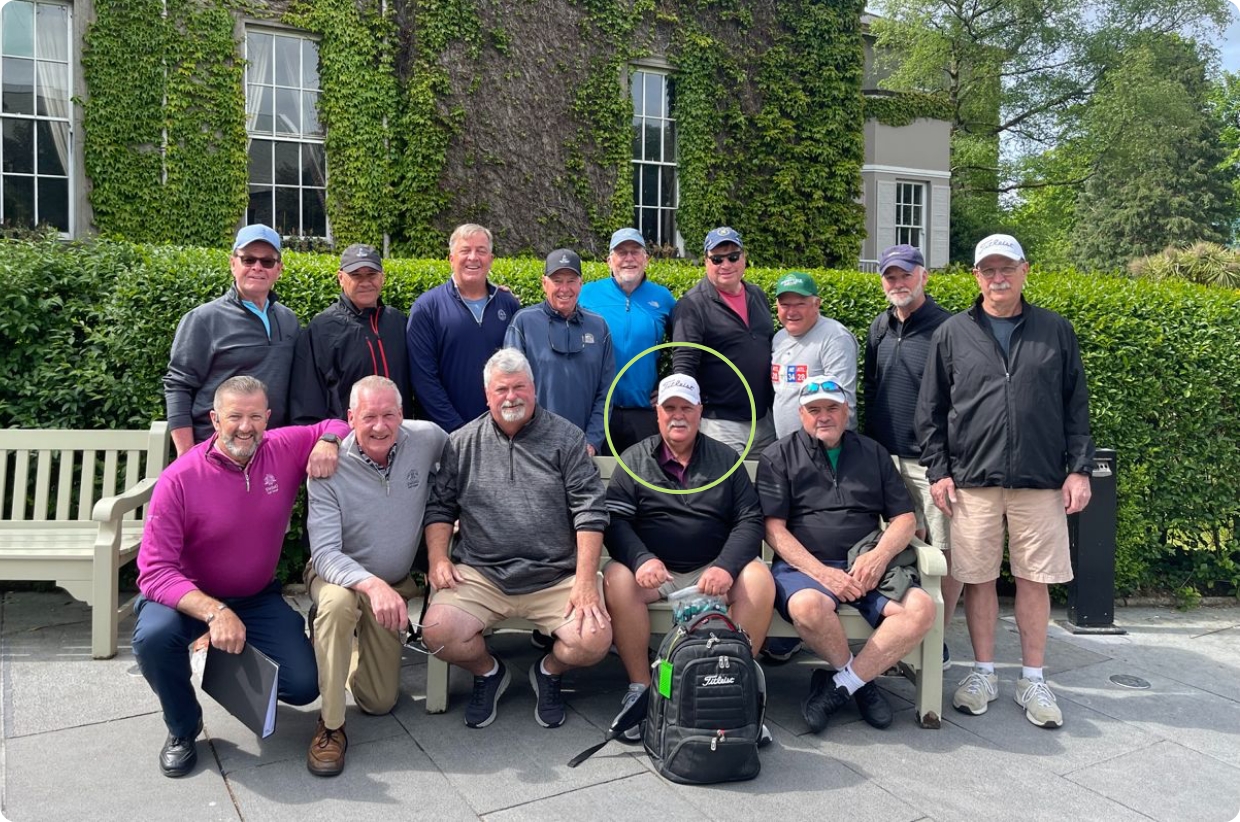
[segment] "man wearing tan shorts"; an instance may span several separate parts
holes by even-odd
[[[509,617],[527,618],[556,639],[550,652],[530,668],[529,678],[536,697],[535,718],[544,727],[559,727],[566,718],[560,682],[567,669],[595,664],[605,655],[613,637],[598,574],[603,532],[609,521],[602,482],[579,427],[537,405],[535,385],[528,360],[516,349],[501,349],[486,362],[483,378],[489,412],[452,433],[449,454],[436,478],[426,515],[430,581],[435,589],[425,620],[424,641],[441,659],[469,670],[474,678],[472,697],[465,711],[465,724],[473,729],[488,726],[496,717],[498,700],[512,680],[506,664],[489,653],[482,635],[486,628]],[[450,553],[454,522],[460,529]]]
[[[1028,721],[1043,728],[1061,727],[1063,714],[1042,674],[1050,609],[1048,585],[1072,580],[1066,517],[1088,505],[1094,445],[1090,435],[1087,390],[1078,344],[1070,323],[1057,314],[1029,303],[1021,294],[1029,269],[1019,242],[1007,235],[990,235],[977,245],[973,272],[981,294],[973,307],[946,320],[935,333],[918,400],[916,423],[934,504],[951,519],[952,575],[964,584],[966,616],[976,662],[953,696],[953,706],[965,714],[982,715],[999,693],[993,655],[998,608],[996,585],[1003,554],[1005,525],[1012,573],[1016,583],[1015,616],[1020,635],[1023,669],[1014,694]]]

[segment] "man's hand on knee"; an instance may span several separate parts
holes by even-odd
[[[408,623],[407,603],[404,598],[382,579],[373,576],[355,586],[356,590],[366,596],[376,620],[383,628],[392,631],[398,631]]]

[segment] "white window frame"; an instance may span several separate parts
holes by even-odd
[[[909,244],[926,253],[927,225],[926,217],[928,188],[923,181],[897,180],[895,192],[895,209],[893,217],[896,244]]]
[[[326,208],[326,196],[328,173],[324,131],[317,116],[317,102],[321,92],[321,83],[312,87],[305,85],[305,42],[314,43],[317,57],[318,38],[295,30],[246,25],[244,43],[247,64],[244,82],[246,103],[247,157],[251,158],[250,169],[247,173],[248,190],[251,198],[260,193],[270,199],[270,223],[281,235],[331,238],[331,227]],[[275,37],[299,41],[297,78],[294,85],[277,83],[274,55]],[[296,184],[276,181],[276,151],[282,146],[296,145],[298,154],[298,180]],[[298,199],[296,231],[285,230],[288,226],[281,226],[277,215],[278,192],[296,189]],[[255,182],[253,176],[253,155],[256,140],[263,147],[270,146],[269,168],[271,172],[269,181]],[[273,55],[269,60],[269,79],[261,76],[260,55],[251,53],[253,35],[271,37]],[[313,192],[319,192],[323,215],[323,229],[321,234],[307,226],[305,201],[306,196],[316,196]],[[316,149],[322,158],[322,186],[307,183],[303,176],[307,163],[304,152]],[[295,94],[301,122],[293,125],[278,114],[280,92]],[[271,93],[271,129],[261,131],[257,128],[263,115],[254,99],[255,88]],[[307,117],[304,109],[311,94],[316,105],[314,119],[319,125],[318,133],[306,133]],[[254,221],[254,206],[247,204],[245,223]],[[281,119],[285,125],[284,131],[280,130]]]
[[[679,182],[677,156],[678,146],[675,131],[675,120],[670,109],[669,86],[673,80],[670,70],[643,64],[632,64],[628,76],[630,96],[633,103],[634,155],[631,161],[634,199],[634,225],[645,237],[649,245],[680,245],[680,240],[676,226],[676,213],[679,202]],[[655,112],[645,105],[647,76],[662,78],[662,96]],[[647,126],[657,126],[660,135],[658,157],[646,157],[645,135]],[[655,191],[647,192],[645,182],[651,168],[655,170]],[[668,184],[668,169],[671,177],[670,205],[666,205],[667,197],[664,189]],[[653,225],[648,215],[648,210],[655,210]],[[636,86],[641,83],[640,95]]]
[[[30,59],[34,66],[35,82],[30,88],[32,100],[32,114],[5,112],[0,106],[0,135],[8,122],[25,121],[32,123],[33,162],[30,172],[7,172],[8,161],[4,156],[4,142],[0,138],[0,223],[11,217],[5,213],[4,198],[5,177],[33,180],[34,212],[34,226],[44,220],[40,205],[40,180],[64,180],[66,188],[65,216],[67,225],[58,233],[65,238],[74,236],[76,195],[74,130],[72,100],[75,78],[75,62],[73,32],[73,7],[71,3],[54,0],[21,0],[33,8],[34,44],[33,57],[2,54],[0,58],[0,90],[5,82],[3,58]],[[64,115],[38,114],[36,89],[42,81],[38,67],[39,63],[65,66],[64,77],[67,95]],[[38,10],[39,6],[64,8],[66,12],[64,60],[46,58],[39,54],[39,19]],[[41,173],[38,166],[41,138],[38,127],[39,122],[64,124],[65,145],[61,160],[65,174]],[[0,2],[0,15],[16,7],[12,2]],[[0,39],[0,54],[4,42]],[[61,151],[54,145],[52,151]]]

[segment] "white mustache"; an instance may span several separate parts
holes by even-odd
[[[1006,291],[1011,289],[1011,284],[1007,282],[1003,282],[999,283],[995,283],[990,286],[990,291]]]
[[[682,428],[686,429],[689,427],[687,422],[681,421],[672,421],[668,423],[668,429],[677,429]]]

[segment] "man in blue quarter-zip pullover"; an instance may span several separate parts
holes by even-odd
[[[521,306],[517,298],[488,281],[494,256],[491,231],[480,225],[465,224],[456,228],[449,239],[449,260],[453,274],[447,282],[423,293],[412,305],[406,330],[409,368],[419,417],[431,420],[450,433],[486,411],[487,407],[480,375],[487,359],[502,346],[508,326]]]
[[[644,238],[635,228],[623,228],[612,234],[607,262],[611,273],[609,278],[586,283],[582,288],[578,305],[602,316],[610,329],[617,372],[644,350],[665,341],[671,331],[671,314],[675,301],[669,290],[645,276],[649,259]],[[617,455],[634,444],[659,432],[651,397],[658,379],[658,351],[636,362],[621,376],[614,389],[608,413],[608,425]]]

